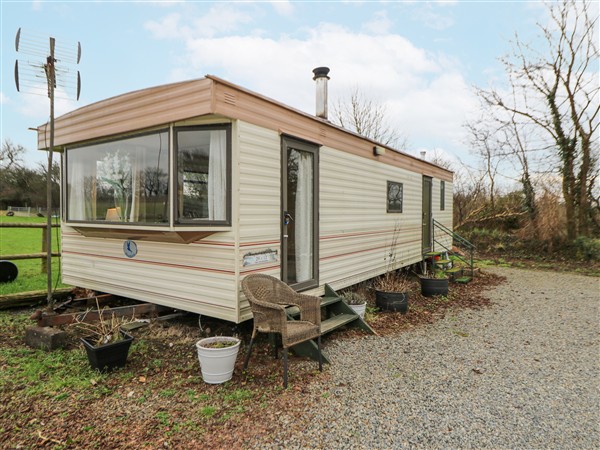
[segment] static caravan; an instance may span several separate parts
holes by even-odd
[[[246,274],[261,272],[279,277],[297,290],[322,296],[325,283],[337,290],[376,276],[390,269],[389,248],[395,242],[393,269],[421,261],[423,252],[432,246],[432,219],[452,228],[452,172],[424,160],[394,150],[335,125],[326,119],[326,87],[328,70],[315,70],[319,116],[307,114],[214,76],[135,91],[94,103],[55,119],[55,145],[62,153],[62,279],[66,283],[239,323],[253,317],[240,289],[240,281]],[[47,124],[38,128],[38,148],[47,149],[49,140]]]

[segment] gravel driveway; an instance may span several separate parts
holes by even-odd
[[[481,310],[465,310],[449,313],[442,321],[393,337],[381,338],[372,336],[351,340],[331,340],[326,349],[332,360],[331,379],[327,383],[311,385],[310,408],[298,419],[295,414],[279,416],[281,433],[253,443],[256,448],[317,448],[328,449],[351,448],[532,448],[600,448],[600,330],[599,323],[600,279],[570,274],[499,268],[493,271],[508,278],[507,282],[488,292],[494,306]],[[298,426],[307,428],[302,432],[292,430]]]

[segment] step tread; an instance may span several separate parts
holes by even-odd
[[[422,255],[429,257],[434,256],[440,256],[441,254],[441,252],[427,252]]]
[[[455,267],[445,270],[446,273],[454,273],[459,272],[465,269],[462,267]]]
[[[353,314],[339,314],[339,315],[332,317],[321,322],[321,334],[325,334],[333,330],[353,321],[356,320],[360,316]]]
[[[451,260],[447,259],[439,259],[441,260],[436,260],[435,263],[438,264],[447,264],[451,262]]]
[[[339,297],[322,297],[321,300],[321,307],[325,307],[329,305],[334,304],[343,300]],[[299,315],[300,311],[298,307],[296,306],[290,306],[286,308],[286,312],[288,316],[290,316],[294,317]]]
[[[466,277],[461,277],[454,280],[455,282],[460,283],[467,283],[471,281],[472,279],[472,277],[464,276]]]

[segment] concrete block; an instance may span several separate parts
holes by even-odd
[[[69,341],[67,332],[51,327],[42,327],[34,326],[26,329],[25,338],[25,343],[29,346],[33,348],[47,350],[53,350],[66,347]]]

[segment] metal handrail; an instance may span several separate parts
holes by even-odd
[[[435,228],[452,237],[453,241],[456,241],[465,247],[466,247],[469,255],[469,261],[468,261],[457,254],[453,255],[469,266],[472,278],[474,275],[474,252],[476,248],[474,244],[469,241],[434,219],[433,218],[433,223],[434,227],[433,232],[433,238],[434,248],[436,243],[437,244],[444,248],[447,253],[452,251],[443,244],[435,239]]]
[[[469,248],[470,249],[475,250],[476,246],[469,241],[456,233],[452,230],[445,226],[436,220],[434,218],[433,221],[434,227],[438,227],[439,229],[443,231],[447,234],[451,236],[462,244]]]

